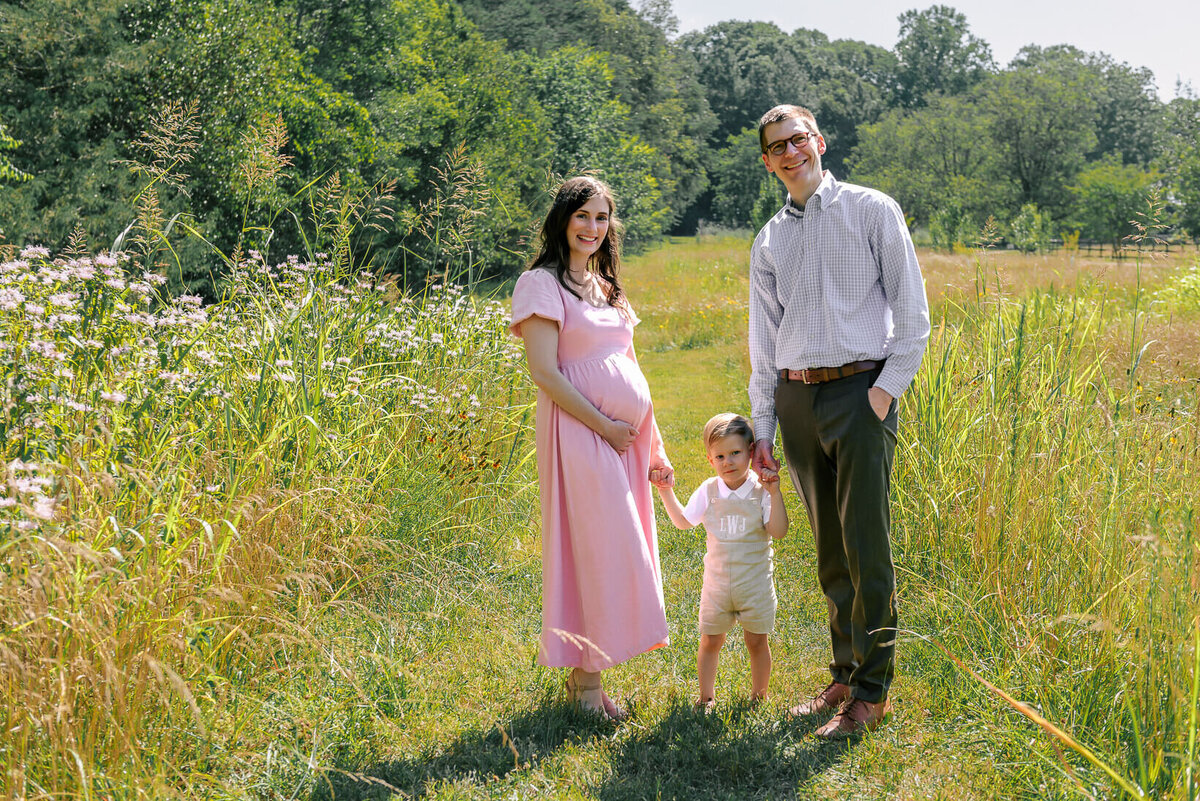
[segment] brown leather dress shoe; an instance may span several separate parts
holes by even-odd
[[[879,703],[870,703],[857,698],[850,698],[833,718],[815,732],[816,736],[826,739],[842,739],[852,737],[874,729],[889,718],[893,708],[886,698]]]
[[[788,712],[790,716],[798,717],[814,715],[836,710],[850,694],[850,686],[832,680],[827,687],[811,699],[791,707]]]

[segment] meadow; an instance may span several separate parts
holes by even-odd
[[[217,305],[161,295],[160,278],[131,257],[27,249],[0,266],[0,362],[5,484],[0,500],[0,786],[8,798],[151,798],[710,799],[729,798],[1196,798],[1200,653],[1200,264],[1194,251],[1110,259],[992,252],[922,254],[935,327],[920,375],[903,399],[892,504],[902,627],[893,723],[856,743],[824,745],[782,709],[826,682],[826,615],[805,515],[790,491],[792,530],[776,550],[780,608],[770,702],[750,708],[745,650],[732,639],[720,667],[716,714],[693,713],[695,625],[704,537],[658,520],[672,645],[610,671],[608,685],[636,711],[632,721],[612,728],[578,714],[562,701],[562,673],[535,666],[540,601],[537,506],[531,435],[533,394],[518,345],[505,331],[506,303],[438,285],[411,299],[323,254],[272,264],[253,253],[240,257]],[[729,237],[678,240],[627,262],[625,280],[642,320],[636,343],[682,492],[707,476],[697,432],[714,411],[745,411],[747,240]]]

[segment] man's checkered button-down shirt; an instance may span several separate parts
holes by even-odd
[[[898,398],[916,376],[930,331],[929,315],[923,280],[901,209],[892,198],[873,189],[839,182],[827,171],[820,185],[802,209],[789,202],[758,232],[751,252],[749,345],[752,369],[749,392],[756,439],[775,439],[774,393],[781,369],[832,367],[863,360],[888,360],[875,385]]]

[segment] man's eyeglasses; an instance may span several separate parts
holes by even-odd
[[[817,134],[808,132],[799,132],[789,138],[773,142],[767,145],[766,151],[774,156],[779,156],[785,153],[789,142],[798,150],[806,146],[810,138],[817,136]]]

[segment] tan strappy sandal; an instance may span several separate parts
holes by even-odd
[[[579,681],[576,671],[572,671],[565,682],[565,688],[568,701],[575,704],[584,711],[595,714],[607,719],[611,717],[607,711],[604,702],[606,697],[602,689],[602,684],[598,677],[591,683],[585,685]]]

